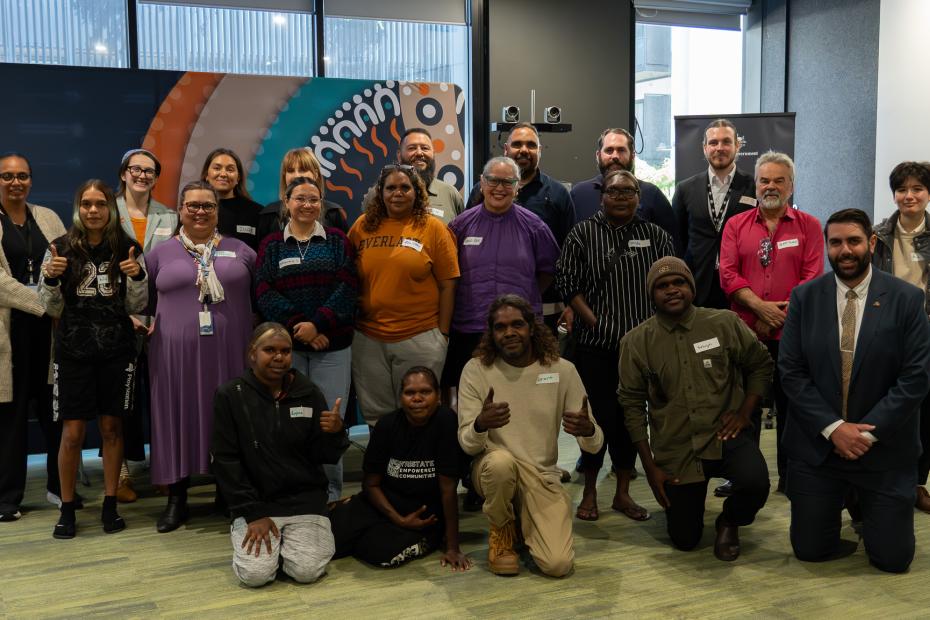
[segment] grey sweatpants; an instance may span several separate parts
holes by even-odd
[[[321,576],[335,552],[335,544],[328,518],[320,515],[298,515],[285,517],[271,517],[280,532],[280,539],[270,534],[272,549],[270,555],[263,543],[258,557],[247,553],[242,544],[248,529],[248,524],[243,517],[236,518],[231,527],[231,541],[233,548],[233,571],[242,583],[250,587],[259,587],[275,580],[280,558],[284,572],[300,583],[311,583]]]

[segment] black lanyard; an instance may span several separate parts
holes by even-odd
[[[9,219],[13,229],[23,242],[26,248],[26,257],[27,273],[26,280],[23,284],[30,285],[34,285],[38,284],[38,271],[33,258],[33,239],[31,223],[34,221],[28,208],[26,210],[26,216],[22,228],[14,222],[4,208],[0,205],[0,212]]]
[[[713,193],[711,187],[710,177],[708,176],[707,186],[708,202],[708,210],[716,232],[720,234],[731,196],[732,182],[725,196],[719,212],[715,208]]]

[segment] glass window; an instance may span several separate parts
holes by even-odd
[[[674,115],[733,114],[742,112],[742,31],[646,24],[636,24],[635,90],[635,113],[638,126],[636,135],[638,148],[636,172],[638,177],[654,183],[670,196],[674,189]]]
[[[126,0],[48,0],[12,1],[0,1],[0,62],[17,63],[69,65],[118,68],[128,67],[127,11]]]
[[[314,76],[314,33],[312,13],[162,4],[138,3],[138,34],[139,68],[154,69],[288,76]]]

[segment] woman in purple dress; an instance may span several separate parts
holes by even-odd
[[[206,182],[199,181],[187,184],[181,192],[179,209],[180,225],[176,237],[157,246],[147,260],[154,318],[149,353],[152,415],[151,474],[153,484],[169,485],[169,501],[157,524],[158,532],[169,532],[177,528],[188,519],[187,492],[191,474],[208,474],[214,392],[218,386],[241,374],[245,369],[245,355],[252,325],[251,284],[256,255],[245,243],[217,232],[218,200],[215,190]]]

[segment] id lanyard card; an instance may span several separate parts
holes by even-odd
[[[203,304],[203,310],[198,313],[199,325],[199,336],[210,336],[214,335],[214,326],[211,312],[207,309],[207,305]]]

